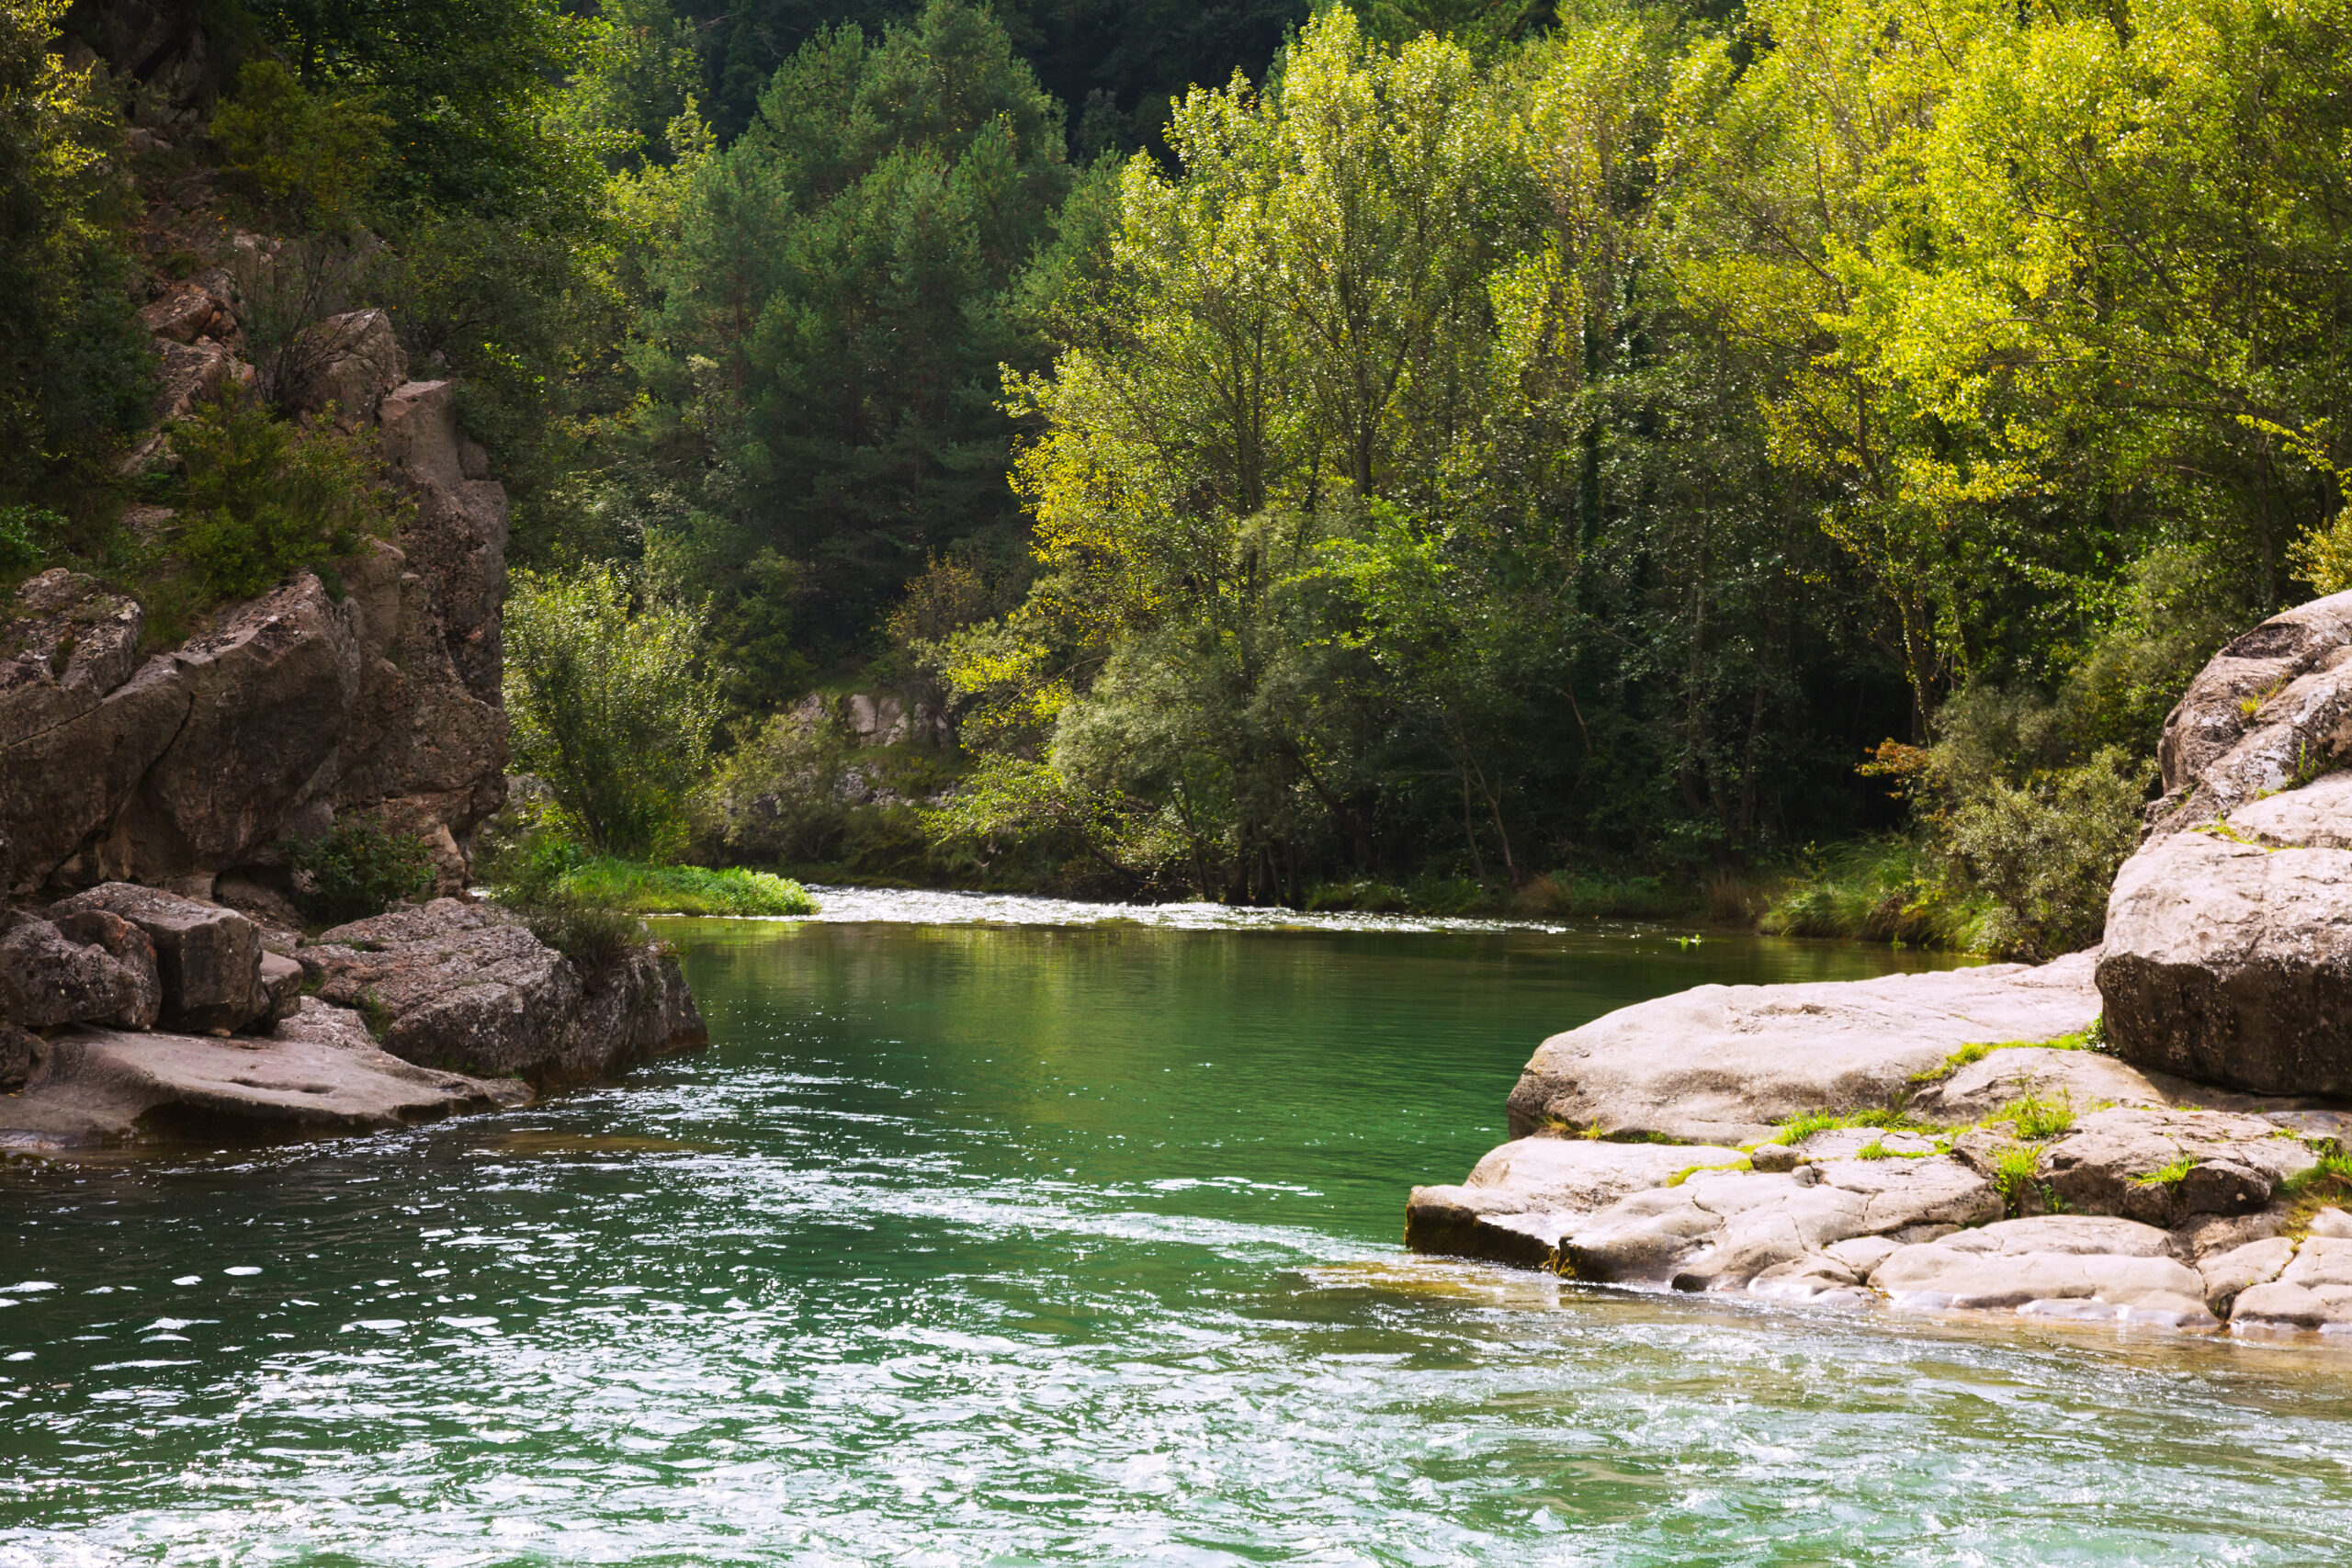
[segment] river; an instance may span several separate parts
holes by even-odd
[[[324,1145],[6,1164],[0,1195],[18,1214],[0,1258],[0,1564],[196,1564],[2282,1563],[2343,1560],[2352,1506],[2352,1357],[2123,1331],[1829,1314],[1577,1287],[1531,1273],[1409,1257],[1396,1242],[1408,1185],[1457,1179],[1500,1134],[1504,1094],[1537,1039],[1628,1001],[1704,982],[1861,977],[1922,955],[1600,926],[1550,930],[1184,910],[1104,912],[1034,901],[836,894],[820,921],[666,921],[714,1033],[714,1048],[517,1112]]]

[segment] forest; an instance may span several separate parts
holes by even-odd
[[[517,769],[541,778],[532,853],[793,870],[831,878],[1319,907],[1702,918],[2044,957],[2097,940],[2110,874],[2135,841],[2165,712],[2216,648],[2278,607],[2350,586],[2352,6],[2342,0],[1560,0],[909,2],[220,0],[206,9],[209,130],[167,148],[141,132],[141,62],[110,54],[100,1],[6,0],[0,46],[0,587],[59,561],[146,587],[185,626],[209,602],[345,550],[375,499],[363,443],[275,406],[306,324],[360,303],[386,310],[413,364],[461,379],[461,412],[514,502],[505,676]],[[129,280],[187,261],[141,249],[141,192],[201,175],[226,226],[285,238],[250,387],[191,416],[172,472],[126,467],[153,397]],[[161,499],[210,519],[160,547],[124,519]]]

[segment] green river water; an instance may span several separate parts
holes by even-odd
[[[1364,920],[1301,929],[1195,911],[1086,925],[1091,912],[930,897],[840,895],[822,922],[666,921],[715,1036],[713,1049],[519,1112],[325,1145],[0,1166],[0,1193],[17,1217],[0,1252],[0,1564],[218,1563],[2301,1563],[2352,1560],[2352,1357],[2134,1333],[1829,1314],[1581,1288],[1533,1274],[1409,1257],[1397,1245],[1408,1186],[1458,1179],[1500,1134],[1504,1095],[1536,1040],[1621,1004],[1698,983],[1861,977],[1906,955],[1755,940],[1677,943],[1627,929],[1412,931]]]

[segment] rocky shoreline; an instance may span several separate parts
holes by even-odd
[[[653,943],[588,974],[498,908],[453,897],[334,928],[309,942],[210,901],[113,882],[34,909],[0,908],[0,1149],[51,1151],[155,1138],[260,1140],[377,1131],[528,1102],[536,1093],[706,1043],[707,1034],[673,955]]]
[[[1731,1293],[1823,1308],[1979,1312],[2265,1337],[2352,1334],[2352,593],[2290,610],[2236,640],[2211,662],[2169,716],[2160,755],[2164,784],[2141,847],[2116,877],[2102,947],[2038,967],[1998,965],[1838,984],[1702,987],[1624,1009],[1542,1043],[1508,1099],[1510,1141],[1487,1155],[1461,1185],[1416,1187],[1408,1204],[1407,1244],[1418,1250],[1547,1269],[1577,1280],[1660,1290]]]
[[[29,579],[0,611],[0,1148],[50,1150],[159,1138],[264,1139],[373,1131],[521,1103],[537,1093],[705,1043],[707,1034],[673,955],[649,942],[585,970],[500,908],[455,896],[302,937],[290,903],[289,841],[315,840],[355,814],[424,841],[441,895],[464,894],[474,831],[506,798],[502,638],[508,499],[458,423],[453,382],[413,380],[382,312],[364,310],[325,321],[304,404],[375,431],[387,478],[409,501],[399,535],[337,564],[334,586],[303,570],[258,598],[225,606],[177,646],[153,647],[145,607],[85,575],[57,569]],[[233,355],[241,301],[230,272],[173,286],[149,314],[165,369],[164,420],[252,369]],[[137,461],[168,461],[167,426],[160,427]],[[171,513],[148,507],[134,526],[168,526]]]

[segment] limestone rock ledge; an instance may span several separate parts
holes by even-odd
[[[238,911],[156,889],[119,883],[103,885],[37,911],[0,907],[0,1147],[66,1146],[160,1137],[248,1140],[365,1132],[527,1102],[536,1089],[612,1074],[652,1056],[705,1043],[707,1035],[673,957],[656,943],[628,948],[588,974],[501,909],[450,898],[341,927],[308,945],[260,929]]]
[[[2098,1017],[2089,953],[2035,970],[2007,966],[1855,983],[1701,989],[1631,1007],[1544,1043],[1512,1096],[1515,1139],[1487,1154],[1460,1185],[1416,1187],[1407,1208],[1406,1241],[1414,1250],[1532,1267],[1600,1284],[1718,1293],[1814,1307],[2014,1313],[2035,1318],[2261,1334],[2352,1330],[2352,1216],[2295,1206],[2298,1185],[2352,1129],[2352,1112],[2312,1098],[2251,1096],[2144,1069],[2067,1040]]]

